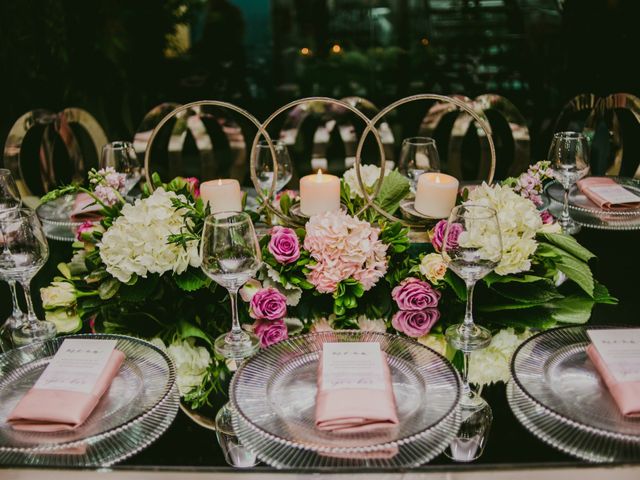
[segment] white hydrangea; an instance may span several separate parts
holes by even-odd
[[[442,355],[446,357],[448,352],[447,351],[447,341],[444,335],[438,334],[429,333],[417,339],[419,343],[428,347],[434,350]]]
[[[509,363],[513,354],[518,346],[527,338],[532,334],[527,330],[520,335],[516,334],[513,328],[506,328],[494,335],[489,346],[484,349],[472,352],[469,366],[469,382],[480,386],[500,382],[506,382],[510,379]]]
[[[533,202],[515,193],[511,187],[497,185],[491,186],[484,184],[470,192],[468,202],[493,208],[497,213],[502,239],[502,259],[494,271],[501,276],[529,270],[531,266],[531,257],[538,247],[535,238],[536,232],[542,228],[542,221],[539,213]],[[496,236],[488,235],[482,228],[468,230],[462,234],[459,240],[462,244],[468,242],[478,242],[483,245],[485,258],[497,258],[500,248]]]
[[[189,266],[199,267],[201,262],[199,255],[197,241],[189,242],[187,250],[178,245],[168,243],[168,237],[172,234],[179,234],[185,223],[184,212],[173,207],[171,200],[179,196],[174,192],[168,192],[159,187],[149,198],[136,200],[134,205],[126,204],[122,210],[122,214],[104,234],[99,245],[101,258],[110,274],[122,282],[128,282],[134,274],[146,278],[148,273],[162,274],[169,271],[179,274],[184,272]],[[180,196],[181,200],[186,201],[185,196]]]
[[[359,315],[357,319],[358,328],[363,331],[369,331],[385,333],[387,329],[384,319],[370,319],[364,315]]]
[[[167,349],[167,353],[173,360],[176,367],[178,389],[182,397],[201,384],[211,360],[211,357],[207,348],[195,346],[193,338],[186,340],[181,340],[170,345]]]
[[[380,176],[380,169],[377,165],[361,165],[360,169],[362,180],[369,193],[372,190]],[[353,167],[344,173],[343,179],[350,188],[350,198],[354,199],[354,198],[359,197],[364,198],[362,190],[359,184],[355,167]],[[385,168],[385,178],[390,172],[390,170]]]

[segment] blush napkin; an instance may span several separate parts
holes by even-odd
[[[592,189],[595,187],[614,187],[619,186],[622,188],[615,180],[607,177],[588,177],[578,181],[577,185],[580,191],[590,200],[601,208],[609,210],[622,210],[640,207],[640,198],[637,202],[621,203],[612,203]]]
[[[635,417],[640,416],[640,382],[636,381],[622,382],[618,382],[609,369],[594,345],[589,345],[586,350],[588,356],[605,383],[614,400],[622,414],[626,416]]]
[[[74,430],[87,419],[110,386],[116,376],[125,357],[122,352],[114,350],[111,354],[91,393],[86,393],[48,389],[31,388],[19,402],[6,420],[15,430],[40,432],[53,432]]]
[[[100,204],[96,203],[92,197],[86,193],[80,191],[75,198],[70,217],[72,221],[76,222],[89,221],[98,221],[102,219],[102,215],[99,213],[102,208]]]
[[[335,432],[358,433],[393,427],[399,423],[397,413],[390,372],[384,353],[383,354],[383,363],[384,389],[354,389],[325,390],[322,385],[323,371],[322,352],[320,356],[318,375],[318,391],[316,399],[316,425],[319,430]]]

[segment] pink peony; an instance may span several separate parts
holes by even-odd
[[[286,297],[275,288],[265,288],[254,294],[250,302],[250,316],[255,319],[262,320],[274,320],[279,319],[285,316],[287,311],[286,302]]]
[[[293,229],[279,226],[274,226],[271,231],[271,238],[268,245],[269,252],[273,255],[277,262],[284,264],[289,264],[297,261],[300,256],[300,247],[298,237]]]
[[[254,331],[260,340],[261,347],[265,348],[277,343],[288,338],[288,333],[286,325],[283,319],[271,321],[258,320],[254,323]]]
[[[428,282],[420,280],[414,277],[408,277],[392,290],[392,296],[401,310],[410,310],[415,311],[427,308],[437,307],[441,296],[440,292],[434,289]]]
[[[543,224],[545,224],[545,225],[554,223],[554,218],[552,214],[547,210],[544,210],[540,212],[540,216]]]
[[[445,234],[448,224],[447,220],[441,220],[435,225],[431,241],[432,245],[436,251],[440,252],[442,248]],[[447,251],[456,248],[458,244],[458,238],[463,229],[462,225],[455,223],[451,227],[447,241]]]
[[[440,317],[440,313],[438,309],[434,308],[428,308],[423,310],[411,311],[399,311],[392,317],[392,326],[399,332],[404,332],[407,336],[415,338],[421,337],[427,334]]]
[[[183,179],[189,184],[189,187],[194,197],[194,198],[198,198],[200,196],[199,185],[199,180],[195,177],[187,177]]]

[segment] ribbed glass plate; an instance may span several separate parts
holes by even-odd
[[[586,353],[590,341],[587,335],[587,329],[604,327],[587,326],[577,326],[553,329],[531,337],[516,350],[511,362],[512,385],[508,386],[508,399],[514,413],[524,426],[547,443],[575,456],[592,461],[611,461],[637,458],[640,454],[640,419],[626,417],[621,414]]]
[[[241,366],[235,375],[230,388],[231,402],[236,411],[234,425],[242,442],[268,464],[280,468],[354,467],[368,466],[387,467],[409,467],[421,465],[441,453],[457,433],[460,421],[457,407],[460,395],[459,375],[447,360],[432,350],[404,337],[374,332],[352,331],[337,331],[298,336],[282,342],[260,352]],[[319,356],[324,342],[377,342],[386,354],[391,374],[400,423],[397,428],[387,432],[350,434],[319,431],[315,426],[315,405],[317,373]]]
[[[0,463],[18,465],[91,466],[107,466],[122,460],[146,447],[161,435],[172,422],[178,410],[178,395],[175,380],[175,368],[167,355],[152,344],[131,336],[101,335],[76,335],[58,338],[17,349],[0,356]],[[117,340],[116,348],[125,354],[126,358],[107,392],[85,423],[73,431],[67,432],[46,433],[14,431],[6,422],[7,417],[24,394],[31,388],[66,338],[109,339]]]
[[[46,236],[50,239],[65,242],[72,242],[76,240],[76,234],[78,227],[84,223],[71,220],[71,214],[76,196],[75,194],[69,194],[40,205],[36,208],[36,212],[42,224]]]

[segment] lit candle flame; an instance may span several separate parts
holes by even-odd
[[[317,175],[316,177],[316,181],[318,182],[322,182],[323,178],[323,174],[321,169],[318,169]]]
[[[435,178],[435,183],[441,183],[441,180],[439,175],[436,175]]]
[[[218,184],[220,187],[223,183],[222,184],[222,179],[218,179]]]

